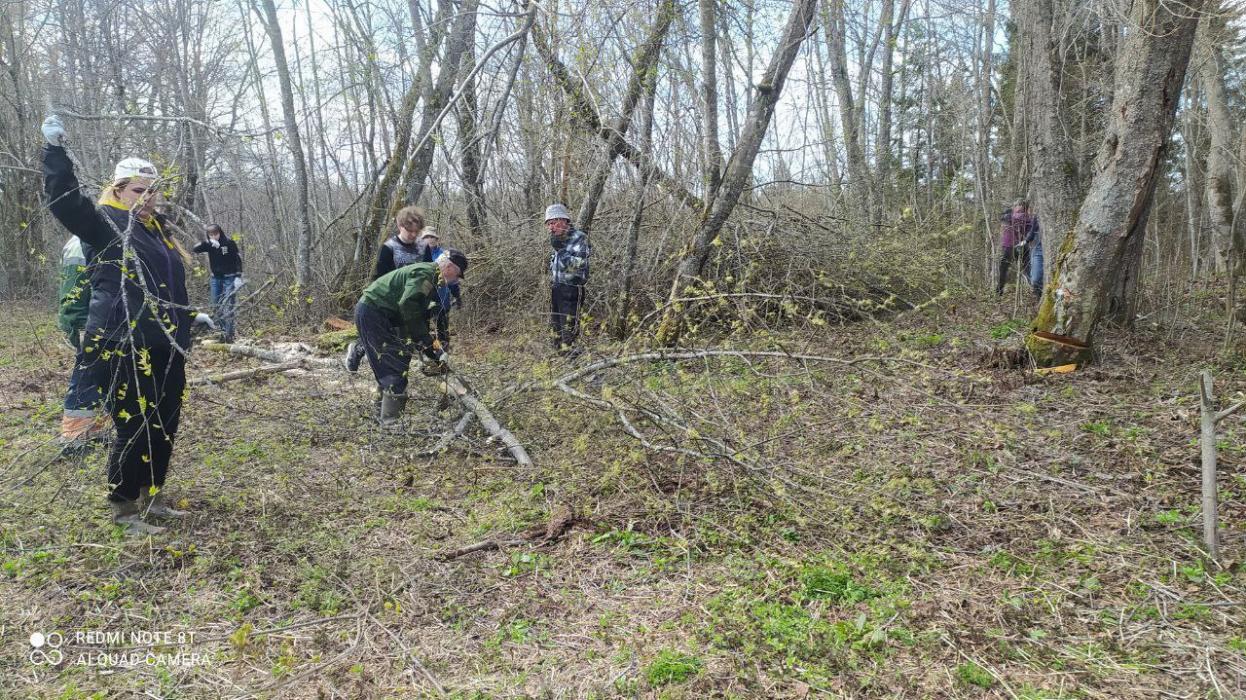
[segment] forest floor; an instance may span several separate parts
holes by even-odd
[[[1216,318],[1192,313],[1180,327],[1104,333],[1097,365],[1071,374],[1043,376],[996,362],[1019,344],[1026,323],[1001,302],[958,300],[885,322],[707,341],[706,347],[775,350],[847,361],[736,357],[630,362],[572,379],[564,391],[551,380],[574,368],[547,353],[542,335],[463,334],[454,363],[532,455],[536,467],[519,468],[473,427],[439,457],[417,456],[457,422],[458,408],[439,411],[437,381],[416,379],[404,434],[381,434],[369,420],[371,372],[305,371],[191,389],[167,487],[194,515],[151,539],[126,540],[107,518],[101,451],[74,460],[54,460],[61,394],[71,358],[47,312],[10,307],[0,339],[0,698],[614,698],[1163,698],[1246,697],[1246,430],[1238,417],[1221,424],[1222,560],[1210,563],[1200,547],[1197,372],[1212,368],[1221,398],[1246,389],[1245,362],[1223,358]],[[189,364],[192,378],[259,365],[261,361],[199,351]],[[49,634],[65,656],[57,666],[31,661],[31,633]],[[603,340],[574,366],[621,352]]]

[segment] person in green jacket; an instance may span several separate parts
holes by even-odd
[[[60,440],[64,453],[79,452],[87,447],[93,439],[101,437],[105,429],[98,410],[101,399],[101,390],[91,360],[84,355],[82,336],[86,325],[91,294],[89,264],[94,255],[90,246],[85,244],[76,236],[71,236],[62,249],[58,318],[58,326],[66,335],[67,341],[74,349],[76,354],[63,404]]]
[[[447,249],[434,262],[410,264],[383,275],[367,286],[356,307],[355,320],[361,343],[377,382],[381,397],[380,421],[384,425],[395,424],[405,407],[410,362],[414,351],[419,351],[428,361],[423,369],[424,374],[434,375],[448,372],[447,355],[433,339],[428,326],[436,320],[440,310],[438,287],[456,282],[463,277],[468,265],[468,259],[458,250]]]

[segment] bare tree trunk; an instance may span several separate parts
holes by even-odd
[[[880,19],[885,29],[882,57],[878,103],[879,107],[877,143],[875,147],[876,171],[876,181],[880,197],[885,202],[887,193],[890,189],[890,170],[894,158],[891,145],[892,137],[892,116],[894,56],[899,26],[906,21],[912,0],[902,0],[898,18],[893,18],[894,0],[884,0]],[[990,63],[988,50],[985,68],[988,86],[989,82]],[[993,11],[990,15],[992,24],[988,31],[993,31]],[[877,213],[881,215],[883,206],[881,201]],[[979,117],[987,118],[989,110]],[[993,5],[994,0],[989,0]]]
[[[1030,187],[1034,195],[1035,211],[1041,218],[1048,279],[1059,247],[1073,227],[1080,195],[1076,175],[1078,168],[1065,127],[1062,121],[1063,60],[1060,45],[1061,37],[1055,31],[1058,6],[1063,13],[1063,0],[1028,0],[1014,5],[1021,39],[1021,61],[1026,77],[1017,109],[1019,114],[1026,114],[1030,166],[1032,170]],[[1009,193],[1013,198],[1023,193]],[[1055,285],[1046,285],[1049,292]]]
[[[446,33],[444,29],[449,20],[449,4],[442,4],[434,24],[430,45],[424,45],[421,38],[420,66],[413,81],[405,92],[395,127],[395,145],[393,155],[386,164],[366,209],[364,226],[359,231],[353,258],[338,275],[335,284],[338,295],[349,303],[353,303],[359,288],[367,277],[375,250],[383,238],[381,233],[390,215],[393,194],[403,172],[404,160],[410,147],[414,115],[422,93],[431,81],[430,66]],[[418,8],[411,8],[413,21],[419,22]],[[423,33],[417,23],[416,36]]]
[[[1222,16],[1210,11],[1199,25],[1199,80],[1206,98],[1208,132],[1210,143],[1206,163],[1205,201],[1212,229],[1215,271],[1219,273],[1227,272],[1230,259],[1239,254],[1233,234],[1234,225],[1235,176],[1232,150],[1236,141],[1235,129],[1226,98],[1224,78],[1224,62],[1221,50],[1224,29]]]
[[[670,295],[671,303],[665,313],[658,331],[658,343],[669,345],[677,341],[683,321],[682,312],[675,302],[682,295],[684,288],[700,274],[715,240],[751,178],[754,161],[770,124],[789,71],[807,35],[817,7],[817,0],[796,0],[786,26],[771,61],[758,85],[741,138],[726,166],[723,182],[686,254],[680,261]]]
[[[590,177],[588,189],[577,215],[576,224],[581,230],[590,231],[600,199],[616,158],[622,153],[623,145],[636,109],[649,83],[656,83],[656,64],[666,36],[674,17],[675,9],[673,0],[661,0],[653,28],[639,50],[625,93],[619,116],[606,135],[605,158],[598,170]]]
[[[548,41],[538,27],[533,27],[532,33],[533,45],[546,64],[548,69],[571,102],[571,113],[573,120],[608,143],[613,143],[619,154],[641,171],[649,173],[653,179],[674,195],[679,202],[701,214],[706,210],[705,203],[682,184],[679,180],[660,169],[652,158],[647,156],[617,132],[613,125],[604,123],[593,102],[584,92],[578,81],[555,55]]]
[[[1200,258],[1204,178],[1201,171],[1196,146],[1200,141],[1200,137],[1195,110],[1188,108],[1184,110],[1182,128],[1182,139],[1185,144],[1182,176],[1186,184],[1185,191],[1187,233],[1189,242],[1190,266],[1191,280],[1198,279],[1200,268]],[[1191,80],[1191,90],[1196,84]]]
[[[645,201],[652,175],[649,171],[642,174],[640,186],[635,196],[632,219],[629,227],[625,257],[622,293],[615,326],[616,334],[620,339],[626,336],[630,327],[631,296],[634,285],[639,238],[643,218]],[[652,153],[652,136],[654,119],[657,83],[656,76],[652,76],[647,82],[641,133],[641,148],[647,157]]]
[[[416,140],[417,149],[408,162],[404,171],[405,189],[405,202],[413,205],[419,201],[427,181],[428,172],[432,163],[436,142],[427,136],[436,126],[441,112],[448,102],[457,80],[458,71],[468,44],[474,40],[478,0],[463,0],[453,26],[446,40],[446,54],[440,58],[438,76],[431,92],[426,98],[423,106],[419,134]]]
[[[1049,340],[1035,334],[1026,342],[1041,366],[1087,361],[1096,326],[1108,311],[1109,296],[1126,268],[1133,238],[1144,236],[1163,151],[1169,136],[1189,60],[1195,30],[1204,1],[1196,0],[1178,8],[1162,0],[1139,0],[1133,4],[1129,18],[1131,31],[1126,34],[1116,65],[1114,96],[1104,140],[1096,160],[1095,174],[1071,235],[1060,248],[1050,290],[1045,296],[1034,324],[1035,331],[1058,336]]]
[[[479,117],[476,90],[476,77],[472,76],[464,82],[461,89],[462,98],[457,110],[457,127],[460,144],[461,174],[465,197],[468,226],[476,240],[484,240],[486,212],[481,167],[481,138],[478,133]],[[463,75],[470,76],[475,63],[474,41],[469,41],[464,54],[462,67],[460,71]]]
[[[295,267],[296,283],[305,290],[311,279],[311,257],[312,237],[310,221],[309,185],[306,165],[295,107],[290,73],[286,58],[279,21],[273,0],[259,0],[264,12],[252,6],[264,23],[271,42],[282,98],[282,104],[287,141],[294,165],[297,200],[297,241]]]
[[[715,0],[698,0],[701,41],[702,74],[701,93],[703,105],[703,147],[705,168],[705,201],[709,202],[713,200],[721,183],[722,171],[722,153],[719,139],[718,122],[717,55],[716,41],[717,33]]]
[[[850,191],[856,207],[855,215],[863,223],[873,221],[874,204],[871,200],[873,189],[872,179],[861,140],[862,128],[862,116],[849,79],[846,47],[844,7],[843,0],[831,0],[822,7],[823,30],[827,39],[828,57],[841,116],[841,123],[847,159],[847,173]],[[868,66],[862,66],[861,70],[868,70]]]

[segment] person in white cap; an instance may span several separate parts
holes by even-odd
[[[189,349],[192,323],[215,327],[209,316],[191,311],[185,279],[190,256],[168,235],[154,213],[159,197],[157,168],[145,159],[127,158],[116,165],[111,185],[106,186],[96,204],[83,195],[65,146],[68,140],[60,118],[51,115],[41,126],[47,143],[43,152],[44,185],[51,213],[64,227],[96,251],[91,271],[91,301],[83,339],[84,361],[93,365],[105,393],[116,434],[107,463],[113,521],[132,535],[154,534],[164,530],[145,521],[144,517],[177,518],[185,514],[168,506],[164,488],[185,390],[185,357]]]
[[[549,267],[551,278],[551,323],[554,350],[570,354],[579,334],[579,314],[585,298],[585,286],[588,281],[591,246],[585,233],[573,226],[569,210],[560,202],[547,207],[545,214],[545,223],[553,250],[550,257]]]

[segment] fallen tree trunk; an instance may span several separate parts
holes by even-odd
[[[206,350],[256,358],[273,362],[287,362],[290,358],[280,353],[243,345],[209,342],[199,346]]]
[[[191,386],[199,386],[217,384],[286,371],[303,367],[305,362],[300,359],[273,365],[264,366],[193,379],[187,383]]]

